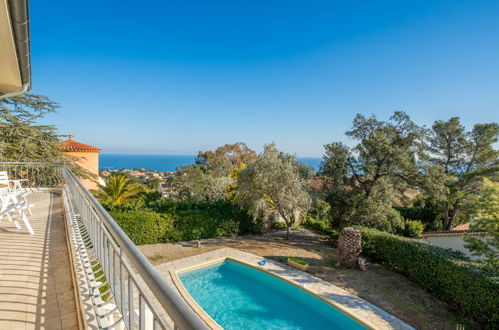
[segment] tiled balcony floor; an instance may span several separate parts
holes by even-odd
[[[29,216],[35,235],[29,234],[22,221],[20,221],[22,229],[18,229],[5,216],[0,223],[0,329],[77,329],[78,325],[75,300],[70,269],[70,262],[65,233],[62,199],[60,195],[47,192],[36,192],[29,197],[30,204],[34,204],[33,215]]]

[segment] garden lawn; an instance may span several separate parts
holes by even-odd
[[[472,327],[477,325],[461,317],[455,312],[450,310],[448,306],[415,285],[403,276],[387,270],[375,263],[368,262],[368,270],[365,272],[336,266],[336,258],[337,250],[326,236],[317,234],[305,229],[293,230],[291,242],[285,239],[285,232],[278,232],[269,234],[245,236],[236,240],[225,238],[221,238],[202,240],[201,248],[197,248],[197,241],[154,244],[140,246],[141,251],[150,259],[153,264],[159,264],[225,247],[230,247],[265,257],[284,263],[288,257],[296,257],[306,261],[309,265],[308,272],[316,276],[363,298],[399,318],[418,329],[456,329],[456,324],[463,324]]]

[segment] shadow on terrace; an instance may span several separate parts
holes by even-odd
[[[30,214],[25,210],[34,231],[32,236],[23,222],[19,220],[20,228],[5,215],[0,220],[0,329],[209,329],[177,292],[173,290],[67,166],[62,164],[36,163],[0,163],[0,171],[7,171],[9,179],[23,179],[23,189],[16,192],[28,192],[28,203],[32,205]],[[14,209],[9,212],[13,220],[19,217],[18,210]]]

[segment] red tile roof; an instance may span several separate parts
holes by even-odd
[[[470,223],[464,223],[466,224],[461,224],[457,226],[456,226],[451,230],[455,231],[468,230],[470,229]]]
[[[78,142],[72,139],[72,135],[69,135],[69,139],[59,143],[60,147],[62,148],[64,152],[99,152],[103,149],[89,145]]]

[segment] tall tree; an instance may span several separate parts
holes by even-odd
[[[305,182],[300,172],[301,167],[294,157],[282,153],[277,150],[274,144],[265,145],[264,153],[257,159],[239,172],[237,180],[237,202],[244,207],[248,207],[254,217],[274,215],[280,216],[286,224],[287,230],[287,239],[290,239],[290,229],[292,225],[299,221],[301,215],[305,213],[310,207],[311,199],[305,188]]]
[[[499,127],[497,123],[476,124],[471,131],[466,132],[458,117],[454,117],[446,121],[436,121],[427,134],[426,145],[428,154],[426,159],[429,165],[433,167],[433,173],[443,172],[444,183],[438,194],[433,194],[435,199],[439,200],[442,205],[442,226],[444,230],[451,230],[458,214],[466,200],[477,192],[478,185],[484,178],[497,176],[499,172],[499,151],[494,148],[494,144],[498,141]]]
[[[55,111],[59,108],[58,104],[52,101],[47,97],[42,95],[26,94],[16,97],[0,99],[0,161],[33,162],[63,162],[63,154],[58,146],[59,139],[54,126],[37,124],[39,120],[47,114]]]
[[[339,226],[355,224],[370,226],[389,231],[394,231],[403,225],[399,214],[390,206],[397,190],[403,190],[416,178],[418,170],[416,162],[416,156],[421,150],[419,142],[421,135],[421,129],[410,120],[409,116],[402,112],[395,112],[388,122],[380,121],[374,116],[367,118],[359,114],[354,119],[352,129],[345,134],[358,142],[353,148],[349,147],[339,142],[332,143],[325,146],[325,153],[321,167],[321,173],[326,179],[324,187],[327,191],[327,200],[331,205],[331,211],[333,218]]]
[[[238,168],[243,164],[248,164],[257,159],[257,155],[256,152],[248,147],[245,142],[238,142],[233,144],[226,144],[212,151],[199,152],[196,160],[196,164],[202,165],[205,170],[215,175],[221,175],[230,176],[232,170]]]

